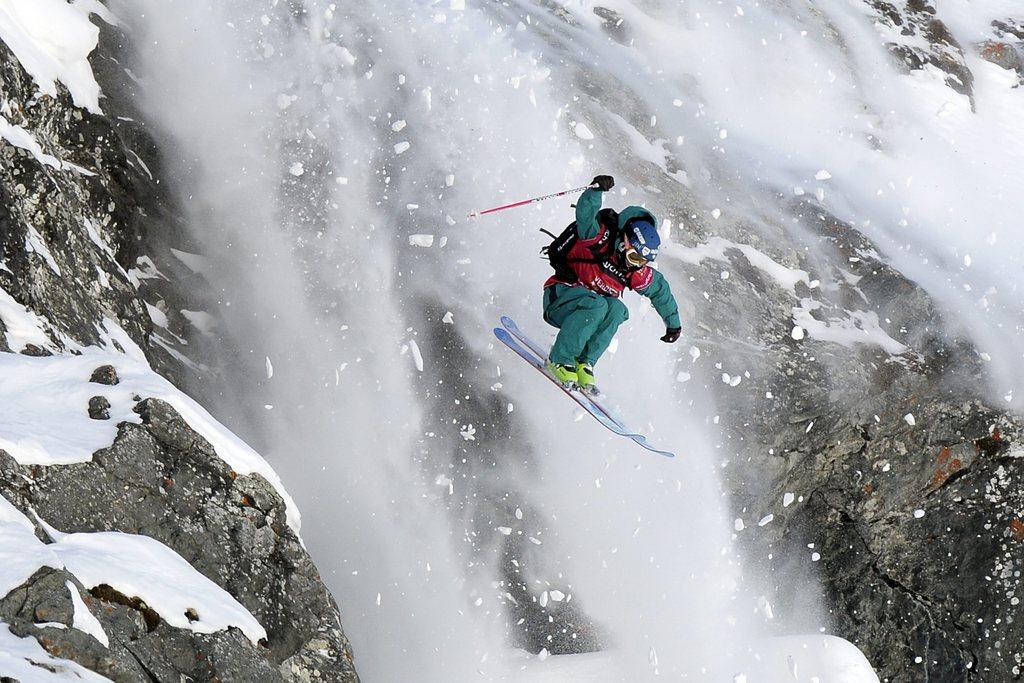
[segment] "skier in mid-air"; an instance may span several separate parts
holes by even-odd
[[[556,273],[544,283],[543,308],[545,321],[559,329],[556,340],[549,354],[548,371],[563,385],[576,385],[588,393],[597,393],[593,367],[608,347],[620,324],[628,319],[628,310],[619,298],[628,287],[649,299],[667,327],[661,341],[675,343],[680,336],[681,326],[677,303],[664,276],[648,265],[656,258],[661,241],[655,216],[642,207],[630,206],[617,213],[611,209],[602,209],[602,194],[614,186],[613,177],[599,174],[577,202],[574,222],[545,249]]]

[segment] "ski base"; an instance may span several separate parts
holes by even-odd
[[[605,428],[616,434],[630,439],[647,450],[665,457],[675,457],[672,452],[657,449],[647,442],[646,437],[629,429],[615,414],[602,403],[604,396],[600,394],[592,396],[585,393],[574,385],[565,386],[546,370],[547,352],[527,337],[511,318],[504,315],[501,319],[503,327],[494,328],[494,334],[505,345],[539,371],[550,381],[570,397]]]

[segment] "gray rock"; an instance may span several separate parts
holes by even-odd
[[[95,396],[89,399],[88,409],[89,417],[96,420],[106,420],[110,419],[109,409],[111,405],[108,399],[103,396]]]
[[[1015,71],[1020,76],[1024,76],[1024,59],[1022,59],[1020,48],[1016,45],[1010,43],[997,41],[984,41],[975,46],[977,53],[984,59],[1004,69]]]
[[[112,365],[107,364],[98,367],[94,370],[90,378],[90,382],[106,385],[118,385],[119,379],[116,370]]]
[[[22,468],[8,457],[0,461],[0,493],[16,505],[33,508],[47,522],[63,532],[113,530],[143,534],[165,543],[242,603],[269,632],[264,647],[255,647],[237,632],[199,637],[164,625],[157,615],[131,596],[122,596],[108,586],[92,590],[92,596],[105,604],[118,604],[139,614],[149,635],[142,644],[134,637],[119,644],[123,651],[117,667],[131,671],[131,661],[161,680],[171,680],[173,671],[203,678],[213,671],[227,680],[274,680],[294,674],[326,681],[355,681],[350,648],[338,619],[336,605],[319,578],[318,572],[288,524],[283,500],[261,476],[235,474],[207,443],[167,403],[149,398],[136,406],[144,424],[122,423],[113,445],[96,453],[93,462],[64,466]],[[58,601],[37,599],[32,603],[58,620],[71,618],[54,607],[69,603],[61,578]],[[100,672],[96,662],[67,647],[62,654]],[[135,627],[127,622],[110,633],[112,644],[120,632],[131,636]],[[193,667],[198,656],[203,663],[198,669],[180,668],[186,660]],[[51,585],[36,581],[35,595]],[[26,602],[16,590],[7,600]],[[0,609],[0,619],[9,616]]]

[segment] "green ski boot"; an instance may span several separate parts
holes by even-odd
[[[593,372],[593,365],[581,363],[576,365],[577,384],[584,393],[595,395],[600,393],[596,385],[596,381]]]
[[[575,385],[578,381],[577,373],[573,365],[560,364],[549,361],[546,366],[547,371],[559,382],[565,386]]]

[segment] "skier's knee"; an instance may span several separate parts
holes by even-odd
[[[618,299],[608,299],[608,317],[620,323],[621,323],[629,319],[629,313],[628,309],[622,301]]]

